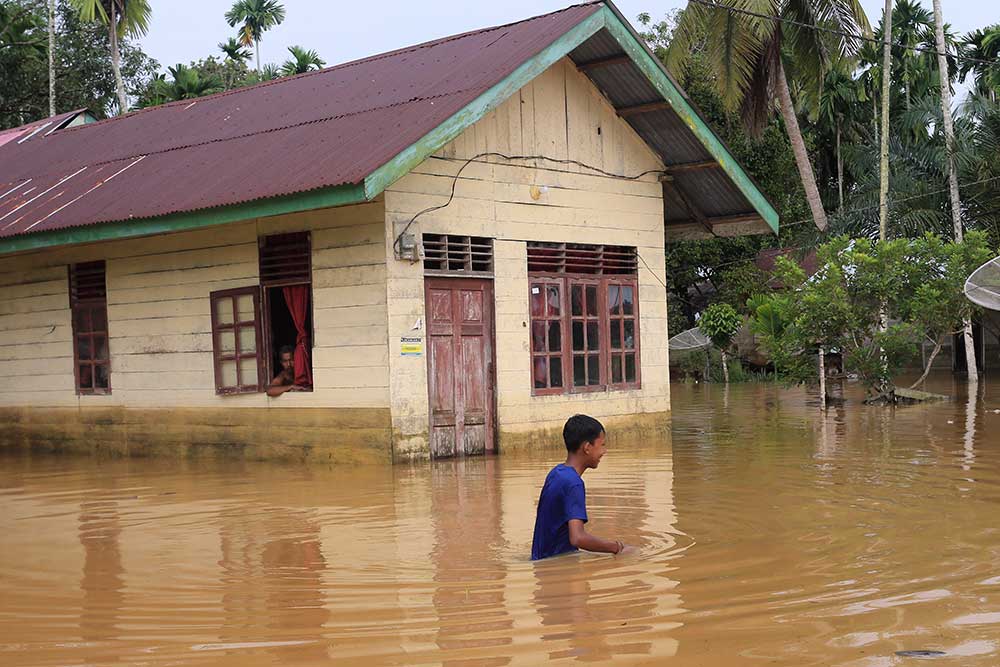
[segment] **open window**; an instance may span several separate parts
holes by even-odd
[[[281,372],[281,351],[287,349],[294,349],[294,383],[311,391],[313,385],[312,360],[313,325],[312,308],[311,261],[311,240],[308,232],[298,232],[261,237],[259,244],[260,281],[263,300],[264,347],[267,384]]]

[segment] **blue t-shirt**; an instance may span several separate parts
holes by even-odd
[[[532,560],[538,560],[578,549],[569,542],[568,520],[577,519],[587,522],[584,482],[575,469],[564,464],[558,464],[548,473],[540,495],[537,511],[532,550]]]

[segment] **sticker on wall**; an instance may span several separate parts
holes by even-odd
[[[423,352],[423,341],[421,337],[400,337],[400,352],[401,356],[422,356]]]

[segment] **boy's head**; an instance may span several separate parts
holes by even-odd
[[[568,419],[563,430],[563,437],[568,453],[582,457],[587,468],[596,468],[606,451],[604,427],[599,421],[587,415],[577,414]]]

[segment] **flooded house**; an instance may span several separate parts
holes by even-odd
[[[0,375],[0,447],[123,455],[216,455],[338,462],[384,462],[474,454],[558,444],[566,416],[583,411],[602,419],[620,437],[657,435],[666,429],[670,411],[664,252],[669,239],[775,232],[777,213],[613,4],[596,1],[507,25],[462,34],[289,78],[86,123],[79,111],[0,133]],[[293,376],[296,390],[270,397],[267,388],[282,373]],[[284,372],[282,356],[295,358]]]

